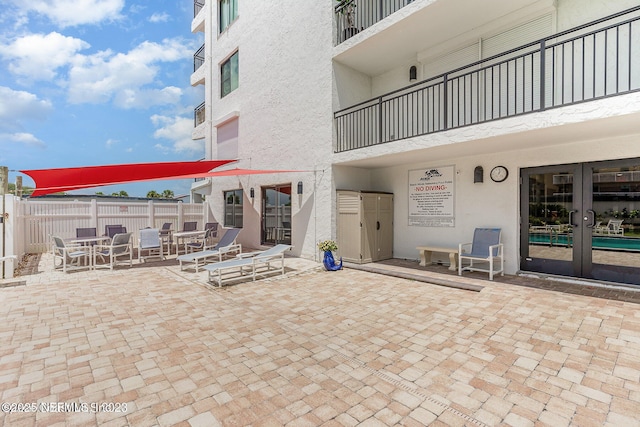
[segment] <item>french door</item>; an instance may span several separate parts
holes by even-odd
[[[521,173],[521,270],[606,281],[640,285],[640,159],[622,160],[561,165],[523,169]]]
[[[281,185],[283,186],[262,187],[262,244],[277,244],[282,243],[287,244],[291,244],[291,185]]]

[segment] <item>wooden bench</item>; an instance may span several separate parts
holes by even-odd
[[[426,266],[431,264],[432,253],[448,253],[449,257],[450,265],[448,269],[452,271],[457,271],[458,253],[458,248],[448,248],[433,246],[418,246],[417,249],[420,254],[420,266]]]

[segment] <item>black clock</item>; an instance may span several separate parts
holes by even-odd
[[[506,180],[508,176],[508,170],[506,167],[502,166],[496,166],[491,170],[490,174],[490,178],[495,182],[502,182]]]

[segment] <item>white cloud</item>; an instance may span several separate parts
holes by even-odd
[[[106,141],[105,146],[108,148],[110,148],[119,142],[118,140],[112,139],[111,138]]]
[[[51,80],[56,77],[59,69],[66,66],[73,61],[79,51],[91,47],[86,41],[72,37],[64,36],[56,32],[45,34],[32,34],[19,38],[7,45],[0,45],[0,55],[9,60],[9,70],[13,73],[22,77],[24,82],[35,80]]]
[[[27,1],[19,0],[14,0],[13,4],[25,13],[35,13],[44,15],[55,24],[63,28],[65,27],[89,24],[97,24],[104,21],[113,21],[121,18],[121,12],[125,4],[125,0],[31,0]]]
[[[24,145],[28,147],[34,147],[43,148],[47,145],[32,134],[28,133],[17,132],[19,133],[7,134],[0,134],[0,141],[7,141],[11,144],[19,144]]]
[[[144,88],[144,86],[153,84],[156,80],[159,72],[159,63],[178,61],[191,56],[190,48],[177,39],[168,39],[158,43],[145,41],[127,53],[114,53],[106,51],[90,56],[76,57],[71,66],[69,73],[69,102],[74,103],[101,103],[114,99],[117,105],[124,108],[171,104],[176,102],[182,94],[180,89],[173,87],[168,87],[161,89]]]
[[[173,147],[173,151],[179,153],[204,153],[204,140],[192,140],[193,123],[193,119],[177,116],[172,117],[159,115],[153,115],[151,118],[152,123],[158,128],[154,133],[154,138],[159,139],[166,139],[172,141]],[[166,152],[167,147],[161,144],[156,144],[155,148],[161,151]]]
[[[34,119],[35,120],[43,120],[51,113],[53,109],[50,101],[40,99],[34,94],[24,91],[17,91],[7,87],[0,86],[0,129],[17,128],[16,124],[26,120]]]
[[[162,13],[156,13],[152,14],[149,18],[149,22],[153,23],[168,22],[170,19],[170,15],[164,12]]]

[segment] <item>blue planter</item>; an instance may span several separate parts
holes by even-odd
[[[333,255],[331,251],[324,251],[324,257],[323,262],[324,266],[327,271],[334,271],[342,269],[342,258],[340,258],[340,263],[336,265]]]

